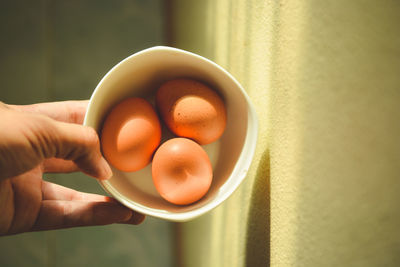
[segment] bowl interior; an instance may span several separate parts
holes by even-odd
[[[227,109],[227,125],[223,136],[215,142],[203,147],[209,156],[213,166],[213,179],[211,187],[207,194],[200,200],[190,205],[178,206],[165,201],[158,193],[153,184],[151,173],[151,164],[139,171],[130,173],[122,172],[113,167],[113,178],[101,182],[102,186],[112,195],[125,205],[140,212],[157,217],[175,221],[183,221],[202,214],[219,204],[233,192],[243,179],[247,172],[254,150],[256,139],[256,123],[253,112],[249,106],[248,98],[235,79],[220,67],[206,59],[185,51],[167,47],[154,47],[135,54],[118,64],[100,82],[92,96],[85,120],[85,125],[91,126],[100,134],[103,121],[112,107],[124,99],[133,96],[142,97],[150,101],[154,105],[156,91],[162,83],[173,78],[184,77],[196,79],[209,85],[220,94],[224,101]],[[163,127],[163,141],[173,137],[161,120]],[[253,136],[248,136],[250,130]]]

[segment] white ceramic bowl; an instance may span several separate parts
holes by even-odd
[[[84,124],[93,128],[100,134],[103,120],[113,106],[128,97],[136,96],[145,98],[154,104],[155,93],[160,85],[167,80],[180,77],[193,78],[206,83],[219,93],[225,102],[227,110],[227,125],[223,136],[215,142],[203,147],[208,154],[213,166],[213,180],[209,191],[203,198],[192,204],[184,206],[177,206],[166,201],[158,194],[153,183],[151,173],[151,164],[139,171],[130,173],[122,172],[113,167],[113,178],[99,182],[107,192],[127,207],[144,214],[172,221],[187,221],[208,212],[226,200],[238,187],[246,176],[255,151],[258,130],[256,114],[249,98],[239,83],[224,69],[211,61],[198,55],[185,51],[169,47],[158,46],[141,51],[125,59],[110,70],[100,82],[92,94],[84,122]],[[163,141],[174,136],[163,125]]]

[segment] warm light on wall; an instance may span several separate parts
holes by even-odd
[[[190,223],[181,225],[182,266],[307,266],[399,266],[400,215],[399,211],[400,171],[400,125],[398,121],[400,114],[400,27],[400,7],[396,2],[356,1],[243,1],[186,1],[176,0],[176,45],[211,58],[231,72],[243,85],[257,108],[260,122],[260,135],[255,159],[246,181],[227,202],[210,214]],[[206,20],[193,20],[187,24],[187,18],[197,18],[206,13]]]

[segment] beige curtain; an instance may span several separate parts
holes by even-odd
[[[212,212],[193,221],[177,225],[177,255],[180,266],[398,266],[400,262],[400,120],[400,7],[399,1],[319,1],[213,0],[200,1],[176,0],[171,2],[172,42],[174,46],[195,52],[213,60],[228,70],[241,82],[257,108],[260,126],[256,155],[246,180],[230,199]]]

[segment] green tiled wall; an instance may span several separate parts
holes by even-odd
[[[1,0],[0,5],[0,100],[7,103],[18,104],[26,104],[39,102],[89,98],[96,85],[108,70],[124,58],[144,48],[165,43],[163,25],[164,17],[163,2],[159,0],[146,1],[142,0],[101,1],[97,0],[73,1],[59,1]],[[172,266],[172,224],[148,217],[141,226],[118,225],[91,227],[44,232],[28,233],[6,237],[0,237],[0,266]],[[68,174],[47,175],[45,179],[82,191],[105,194],[96,181],[80,173]]]

